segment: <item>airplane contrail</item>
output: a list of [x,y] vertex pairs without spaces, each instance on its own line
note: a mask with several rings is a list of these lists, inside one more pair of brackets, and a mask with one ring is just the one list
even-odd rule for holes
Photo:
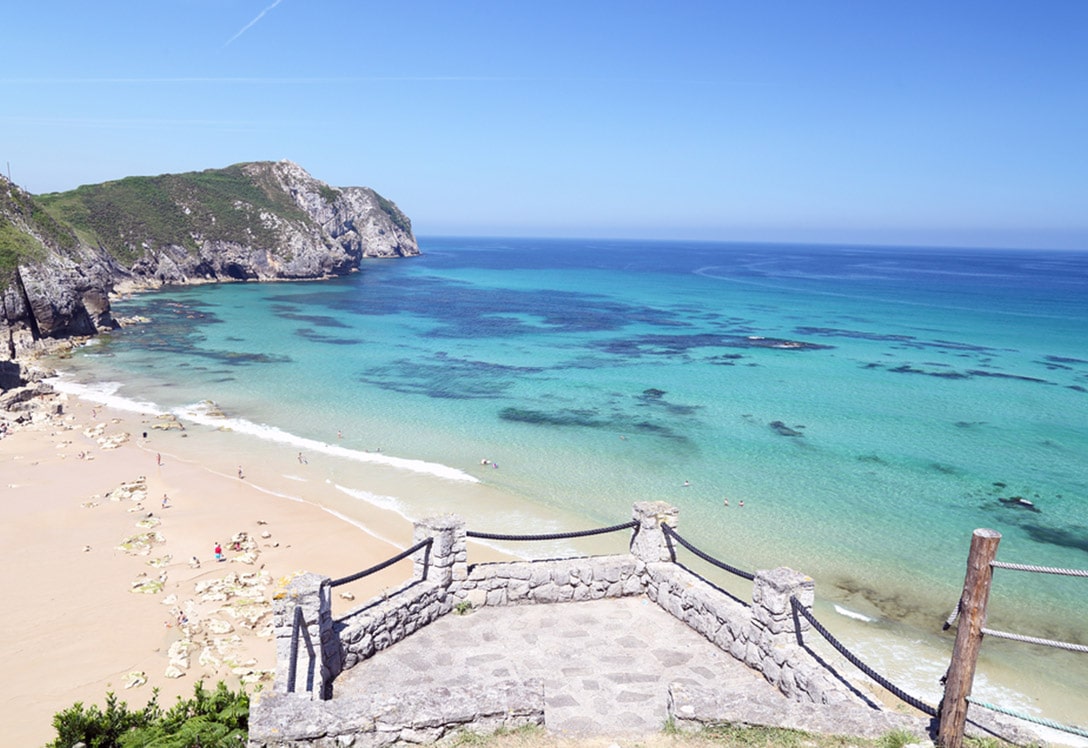
[[269,6],[265,8],[254,18],[243,27],[224,44],[224,47],[226,47],[261,20],[266,14],[280,4],[283,0],[274,0]]

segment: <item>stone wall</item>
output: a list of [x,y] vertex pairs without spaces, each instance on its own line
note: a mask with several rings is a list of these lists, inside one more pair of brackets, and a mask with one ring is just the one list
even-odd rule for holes
[[[662,608],[726,652],[759,672],[783,694],[797,701],[824,704],[834,704],[854,700],[853,695],[805,650],[797,644],[790,598],[795,595],[801,603],[810,607],[814,597],[814,584],[811,578],[785,568],[757,572],[753,585],[753,605],[746,605],[726,595],[690,572],[672,563],[657,562],[646,566],[647,596]],[[810,626],[802,616],[799,621],[803,632]]]
[[[415,542],[433,538],[428,548],[414,552],[413,579],[391,594],[367,603],[336,621],[332,619],[329,579],[308,573],[295,579],[276,605],[278,660],[274,694],[263,696],[251,716],[251,746],[326,745],[319,740],[341,739],[341,745],[385,745],[396,742],[416,742],[417,716],[397,729],[386,713],[387,727],[375,728],[377,717],[347,717],[336,701],[317,703],[331,698],[334,677],[456,608],[573,602],[643,594],[724,651],[758,671],[783,694],[800,703],[841,704],[859,699],[797,643],[790,601],[791,595],[811,607],[815,585],[809,577],[786,568],[756,572],[751,605],[742,603],[676,563],[663,526],[676,526],[677,509],[663,502],[635,503],[631,553],[623,555],[468,565],[464,520],[452,515],[430,518],[415,524]],[[287,694],[286,674],[289,662],[293,607],[300,606],[313,642],[319,642],[317,661],[311,665],[300,646],[298,694]],[[441,711],[425,710],[426,736],[443,734],[454,726],[485,731],[495,718],[484,704],[472,707],[472,690],[465,693],[455,721],[439,724]],[[313,737],[287,742],[274,737],[305,724]],[[374,732],[361,743],[349,742],[362,731]],[[463,718],[475,709],[476,718]],[[801,617],[802,631],[809,623]]]
[[459,583],[453,593],[458,599],[474,607],[546,603],[576,602],[643,594],[642,574],[646,565],[633,556],[624,555],[566,559],[479,564],[468,568],[465,580]]
[[512,681],[486,688],[468,685],[458,688],[429,688],[393,696],[355,693],[331,700],[311,700],[295,694],[267,693],[252,707],[249,726],[249,748],[303,748],[379,748],[399,744],[432,744],[455,731],[468,730],[487,735],[502,729],[511,730],[527,725],[544,725],[544,692],[541,680],[530,680],[522,683]]

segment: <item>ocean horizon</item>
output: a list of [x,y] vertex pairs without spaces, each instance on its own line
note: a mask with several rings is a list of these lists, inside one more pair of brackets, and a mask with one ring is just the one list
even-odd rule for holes
[[[421,237],[418,259],[365,261],[357,274],[318,283],[230,284],[164,288],[115,302],[115,316],[149,320],[98,338],[58,365],[63,386],[91,399],[221,427],[208,402],[223,410],[237,438],[270,442],[340,460],[334,482],[359,500],[359,520],[370,502],[415,518],[441,511],[488,518],[487,531],[529,533],[625,522],[634,500],[663,500],[680,507],[680,534],[711,554],[744,569],[790,566],[815,577],[818,597],[844,629],[864,638],[868,655],[887,666],[907,657],[930,663],[913,687],[932,695],[941,672],[942,623],[959,598],[971,532],[985,526],[1002,532],[999,560],[1088,569],[1088,252],[580,239]],[[1001,572],[995,578],[990,626],[1086,644],[1088,600],[1083,580]],[[1060,664],[1074,715],[1088,692],[1088,666],[1067,656],[988,643],[997,691],[1046,683]],[[376,492],[366,470],[379,468],[399,475]]]

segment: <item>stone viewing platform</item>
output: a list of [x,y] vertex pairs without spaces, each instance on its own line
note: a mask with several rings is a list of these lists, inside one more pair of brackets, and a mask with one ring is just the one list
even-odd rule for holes
[[643,735],[658,731],[669,721],[683,729],[718,723],[782,726],[821,732],[876,737],[898,728],[925,738],[930,718],[881,710],[797,639],[797,626],[807,631],[809,621],[792,613],[790,598],[811,608],[814,592],[812,579],[786,568],[741,575],[752,578],[752,602],[739,600],[674,561],[673,539],[665,528],[676,526],[677,509],[661,502],[636,503],[632,523],[608,529],[633,531],[629,554],[468,565],[464,521],[452,515],[417,522],[414,546],[401,555],[413,558],[413,580],[335,620],[331,613],[332,588],[368,572],[336,581],[309,573],[296,577],[276,604],[278,663],[273,693],[263,693],[250,714],[250,746],[373,746],[434,742],[459,729],[483,733],[535,723],[554,733],[571,737]]

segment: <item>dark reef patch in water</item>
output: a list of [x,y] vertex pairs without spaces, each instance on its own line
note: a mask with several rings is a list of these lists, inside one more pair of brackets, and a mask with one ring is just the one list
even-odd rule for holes
[[735,366],[736,362],[744,358],[743,354],[723,354],[705,358],[704,362],[712,365],[721,366]]
[[603,417],[596,409],[562,409],[547,411],[527,408],[507,407],[499,411],[500,420],[540,426],[569,427],[586,428],[658,437],[681,443],[690,443],[690,439],[667,426],[643,419],[634,419],[622,417]]
[[362,344],[364,341],[358,338],[349,338],[335,337],[322,334],[310,328],[300,328],[294,332],[298,336],[313,342],[325,344],[349,346]]
[[917,368],[907,364],[903,364],[898,366],[886,369],[893,373],[897,373],[918,374],[947,379],[969,379],[968,375],[961,372],[951,371],[945,371],[935,372]]
[[1079,550],[1088,553],[1088,527],[1074,525],[1058,528],[1046,526],[1032,522],[1024,522],[1020,525],[1030,538],[1036,542]]
[[1005,505],[1015,509],[1019,509],[1036,513],[1041,513],[1041,510],[1031,501],[1021,496],[1012,496],[1010,497],[999,497],[998,501]]
[[804,433],[800,430],[806,428],[802,425],[798,425],[794,428],[789,427],[783,422],[778,420],[768,423],[769,427],[781,436],[790,437],[805,437]]
[[540,372],[545,370],[538,367],[512,366],[483,361],[453,357],[444,352],[437,352],[429,363],[413,359],[400,359],[388,365],[371,368],[360,374],[359,380],[387,390],[408,394],[419,394],[438,399],[490,399],[500,396],[515,384],[515,376]]
[[923,607],[919,602],[909,599],[902,593],[894,593],[890,594],[870,587],[855,579],[849,578],[840,578],[833,581],[834,587],[840,590],[848,597],[859,597],[880,611],[882,616],[891,620],[904,621],[917,616],[923,612]]
[[636,358],[640,356],[678,356],[685,355],[694,350],[705,348],[760,348],[797,351],[826,350],[834,347],[801,341],[754,336],[712,333],[696,333],[687,335],[647,334],[631,338],[615,339],[594,343],[594,347],[605,351],[610,354]]
[[800,326],[795,328],[794,332],[800,335],[808,335],[828,337],[839,337],[872,341],[897,343],[900,349],[923,349],[985,353],[992,353],[1000,350],[991,347],[953,341],[941,340],[926,341],[910,335],[896,334],[887,334],[837,328],[805,326]]
[[1076,358],[1051,355],[1044,356],[1044,361],[1057,364],[1075,364],[1088,365],[1088,360]]
[[651,388],[644,391],[637,399],[639,407],[650,407],[659,408],[664,410],[671,415],[682,416],[693,415],[706,406],[696,406],[671,403],[664,399],[665,391],[655,388]]
[[[689,326],[688,321],[677,319],[675,313],[669,310],[626,304],[599,295],[542,289],[532,290],[479,287],[471,284],[437,278],[415,277],[410,284],[376,283],[367,285],[365,295],[353,287],[336,294],[325,290],[311,294],[297,294],[276,299],[289,304],[307,304],[345,314],[372,316],[409,315],[430,321],[434,326],[422,335],[431,338],[469,339],[482,336],[503,337],[547,333],[579,333],[615,331],[631,324],[645,324],[668,328]],[[521,317],[540,321],[537,325],[526,324]]]
[[315,326],[324,327],[348,329],[350,326],[335,317],[324,315],[301,314],[293,311],[281,310],[280,306],[273,307],[274,313],[281,318],[296,321],[304,322]]
[[985,370],[971,369],[966,373],[972,376],[997,378],[1045,384],[1055,384],[1045,379],[1023,375],[1018,375],[999,372],[994,372]]

